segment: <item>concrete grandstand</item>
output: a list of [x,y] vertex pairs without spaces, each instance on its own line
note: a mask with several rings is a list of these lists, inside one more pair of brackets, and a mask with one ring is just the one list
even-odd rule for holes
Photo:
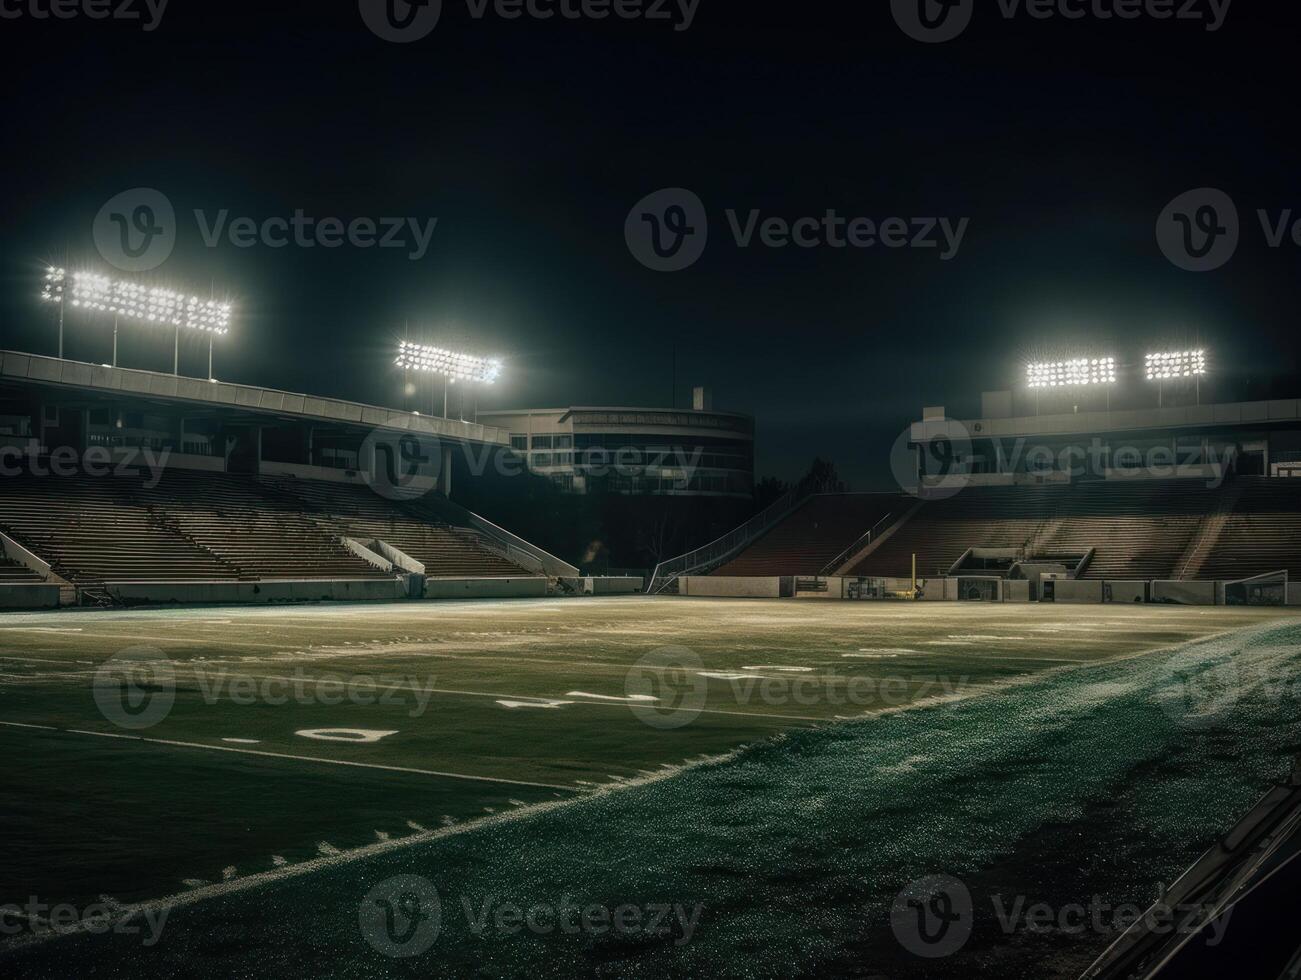
[[277,391],[5,352],[0,354],[0,541],[0,606],[37,607],[73,602],[226,601],[339,598],[390,599],[426,595],[546,595],[548,590],[573,589],[578,570],[450,501],[452,461],[457,452],[484,463],[509,450],[506,432],[493,427]]

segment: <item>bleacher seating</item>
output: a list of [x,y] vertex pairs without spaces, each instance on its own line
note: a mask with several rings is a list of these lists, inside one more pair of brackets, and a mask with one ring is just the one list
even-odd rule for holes
[[817,575],[847,548],[888,517],[899,518],[911,507],[913,501],[899,494],[821,494],[810,497],[793,513],[712,574],[724,576]]
[[1173,480],[1081,483],[1073,486],[1058,504],[1045,529],[1026,549],[1037,554],[1072,554],[1097,549],[1083,576],[1088,579],[1143,580],[1169,578],[1177,575],[1181,558],[1185,555],[1208,516],[1215,513],[1221,489],[1211,489],[1201,480]]
[[[1226,489],[1209,487],[1203,480],[1093,482],[1043,487],[971,487],[945,500],[929,501],[901,528],[853,569],[850,574],[902,578],[910,574],[912,553],[917,553],[919,577],[943,575],[969,547],[1016,549],[1026,556],[1079,555],[1094,550],[1083,577],[1091,579],[1163,579],[1175,577],[1207,521],[1214,518]],[[1278,544],[1278,552],[1299,551],[1295,537],[1290,544]],[[1277,528],[1289,526],[1280,513]],[[1201,572],[1186,577],[1218,577]]]
[[532,574],[490,549],[475,531],[451,526],[411,504],[384,499],[365,486],[300,480],[290,477],[264,477],[261,482],[276,492],[293,498],[351,536],[363,541],[379,539],[400,550],[425,566],[429,578],[518,577]]
[[1286,570],[1292,579],[1301,578],[1301,480],[1279,480],[1256,477],[1240,477],[1234,482],[1239,491],[1235,509],[1227,517],[1217,539],[1191,570],[1189,577],[1204,579],[1235,580]]
[[908,577],[912,570],[912,555],[917,554],[917,576],[924,578],[943,575],[971,547],[1012,549],[1022,547],[1044,526],[1056,498],[1063,496],[1069,487],[970,487],[947,499],[928,501],[847,574],[886,577]]
[[188,539],[238,570],[242,579],[353,579],[388,575],[343,547],[338,531],[313,519],[294,503],[266,490],[256,481],[247,478],[172,469],[167,471],[157,487],[138,490],[135,499],[166,519]]
[[180,534],[176,528],[132,498],[141,485],[139,478],[35,475],[6,476],[0,484],[0,528],[51,565],[57,574],[71,581],[87,584],[108,581],[159,581],[238,580],[240,571]]

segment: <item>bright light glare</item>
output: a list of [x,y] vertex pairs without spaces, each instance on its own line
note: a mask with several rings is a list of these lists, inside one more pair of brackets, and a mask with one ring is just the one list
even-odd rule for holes
[[1207,359],[1205,350],[1148,354],[1146,358],[1146,376],[1148,381],[1184,378],[1199,377],[1207,374]]
[[452,381],[466,381],[493,384],[501,374],[502,364],[501,360],[458,353],[439,348],[402,341],[396,363],[404,369],[441,374]]
[[1114,357],[1084,358],[1058,362],[1030,363],[1027,368],[1027,380],[1030,388],[1068,387],[1112,384],[1116,382],[1116,366]]
[[73,273],[70,278],[64,269],[50,267],[47,271],[41,297],[46,301],[59,302],[66,300],[69,306],[93,312],[107,313],[150,323],[156,323],[218,334],[228,333],[231,314],[231,305],[209,301],[159,288],[145,286],[90,273]]

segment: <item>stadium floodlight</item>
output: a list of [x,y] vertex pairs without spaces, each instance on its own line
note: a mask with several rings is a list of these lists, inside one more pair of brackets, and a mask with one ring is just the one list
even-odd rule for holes
[[1030,363],[1027,368],[1028,387],[1035,389],[1061,387],[1108,385],[1117,382],[1115,357],[1097,358],[1082,358],[1056,362]]
[[121,317],[146,323],[153,323],[221,335],[228,333],[231,315],[230,305],[168,290],[86,272],[68,274],[65,269],[51,267],[47,270],[42,295],[45,301],[64,303],[69,307]]
[[493,384],[501,374],[502,362],[498,359],[453,352],[445,349],[403,341],[400,346],[396,364],[404,369],[442,375],[450,382],[465,381],[474,383]]
[[1146,377],[1148,381],[1162,381],[1170,379],[1198,378],[1207,374],[1207,356],[1204,350],[1147,354],[1146,359]]

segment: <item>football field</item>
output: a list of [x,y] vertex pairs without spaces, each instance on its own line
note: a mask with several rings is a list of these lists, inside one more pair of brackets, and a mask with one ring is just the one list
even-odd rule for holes
[[[465,848],[478,821],[489,832],[542,814],[582,810],[651,785],[667,785],[747,751],[785,745],[802,729],[859,730],[865,719],[950,719],[955,705],[1005,698],[1088,671],[1144,663],[1153,653],[1254,630],[1282,618],[1274,611],[1223,608],[735,601],[631,598],[29,614],[0,616],[0,739],[8,773],[0,790],[0,828],[9,844],[0,855],[0,904],[122,908],[245,896],[244,902],[288,876],[309,883],[317,872],[454,838]],[[897,761],[904,773],[925,756],[914,748]],[[1014,710],[1000,722],[1010,731],[1030,722]],[[611,847],[647,847],[614,837]],[[31,945],[24,931],[10,945]]]

